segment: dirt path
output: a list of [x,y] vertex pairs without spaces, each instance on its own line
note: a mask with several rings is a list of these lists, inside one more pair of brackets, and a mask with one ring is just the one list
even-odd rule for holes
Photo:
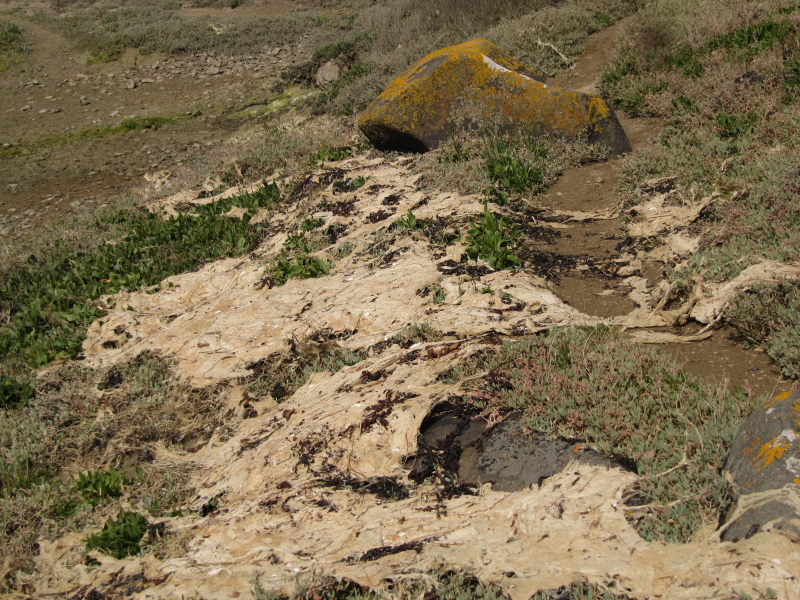
[[[626,233],[619,217],[607,219],[573,222],[562,226],[555,240],[541,243],[540,250],[560,255],[565,264],[577,263],[578,268],[566,271],[554,281],[554,289],[561,298],[577,309],[590,315],[610,317],[626,314],[636,306],[627,295],[628,291],[613,274],[613,259],[620,255],[620,247],[626,240]],[[675,358],[689,371],[708,380],[740,386],[757,394],[773,394],[791,385],[779,373],[771,361],[763,352],[746,349],[731,329],[723,328],[715,331],[708,340],[684,344],[665,344],[662,349]],[[567,170],[555,185],[550,188],[540,201],[545,212],[564,211],[614,211],[619,201],[616,192],[619,174],[625,159],[621,157],[609,161]],[[611,53],[619,26],[613,26],[590,37],[585,52],[572,69],[553,79],[554,84],[590,93],[597,93],[597,84]],[[649,143],[661,128],[661,124],[653,119],[630,118],[620,113],[619,118],[635,150]],[[653,262],[641,275],[656,281],[663,277],[665,265]],[[687,334],[687,328],[674,328],[673,333]]]

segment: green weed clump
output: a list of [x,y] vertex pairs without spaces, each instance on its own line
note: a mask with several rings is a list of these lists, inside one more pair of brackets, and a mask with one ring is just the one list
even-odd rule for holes
[[749,406],[745,394],[714,388],[685,373],[656,351],[624,341],[607,328],[552,330],[543,335],[503,346],[498,354],[477,360],[480,364],[465,367],[464,373],[484,368],[489,374],[467,396],[468,401],[487,412],[522,411],[528,428],[555,437],[591,444],[604,454],[634,461],[641,480],[628,497],[626,513],[644,539],[684,543],[703,525],[717,520],[730,501],[728,486],[721,472],[730,443]]
[[413,213],[412,209],[408,209],[407,213],[403,216],[399,218],[391,225],[390,229],[394,231],[424,229],[426,222],[425,220],[419,219]]
[[266,267],[264,274],[266,282],[272,287],[281,286],[291,279],[305,279],[314,278],[326,275],[330,272],[330,265],[327,261],[310,254],[316,249],[310,243],[303,230],[298,234],[290,235],[281,252],[271,264]]
[[[228,256],[237,256],[252,250],[264,236],[264,225],[250,226],[248,217],[258,209],[270,207],[278,200],[278,187],[271,183],[254,192],[196,207],[195,213],[166,218],[144,210],[118,212],[104,215],[98,219],[97,228],[110,227],[117,229],[119,240],[85,251],[71,251],[58,246],[41,255],[31,255],[26,263],[8,272],[0,283],[0,310],[9,311],[9,323],[0,330],[0,353],[6,363],[22,362],[36,368],[56,358],[75,356],[79,351],[88,324],[103,313],[90,301],[106,294],[155,284],[169,276],[199,268],[203,263]],[[248,212],[242,220],[221,216],[233,206],[245,208]]]
[[485,194],[489,201],[500,205],[525,206],[523,199],[542,193],[567,169],[605,159],[608,151],[602,146],[589,144],[585,138],[561,139],[524,128],[517,130],[488,130],[469,132],[455,135],[444,143],[433,160],[422,160],[421,165],[427,185],[439,189],[454,190],[467,194],[477,193]]
[[93,506],[96,506],[110,499],[119,497],[123,494],[125,481],[123,474],[112,467],[105,470],[88,471],[79,475],[75,483],[76,488],[86,502]]
[[[528,191],[535,193],[544,189],[544,177],[541,167],[528,161],[513,153],[505,140],[501,139],[490,145],[487,155],[485,167],[490,180],[499,186],[502,191],[521,193]],[[532,138],[527,138],[528,148],[534,158],[545,158],[547,153],[545,149],[536,145]]]
[[313,154],[309,162],[310,166],[323,167],[326,162],[333,162],[343,160],[353,155],[353,148],[349,146],[324,146]]
[[763,346],[767,353],[776,363],[785,377],[800,380],[800,282],[787,282],[776,284],[762,284],[742,292],[737,295],[726,312],[726,321],[751,343]]
[[11,377],[4,374],[0,374],[0,409],[13,409],[24,405],[35,396],[35,391],[28,383],[19,381]]
[[0,20],[0,72],[5,70],[22,54],[26,53],[30,50],[25,32],[22,28],[15,24],[4,20]]
[[479,221],[472,225],[468,234],[466,255],[472,259],[483,259],[494,269],[499,270],[512,268],[520,264],[520,259],[515,255],[510,250],[519,234],[517,230],[510,221],[491,212],[486,206]]
[[86,541],[86,553],[96,549],[117,559],[121,559],[138,554],[141,550],[140,541],[147,531],[147,519],[140,514],[121,510],[118,514],[116,520],[110,519],[105,523],[101,531],[88,537]]
[[445,300],[447,296],[446,290],[441,286],[437,284],[432,284],[423,287],[416,292],[421,297],[426,297],[430,296],[433,303],[436,304],[442,304]]

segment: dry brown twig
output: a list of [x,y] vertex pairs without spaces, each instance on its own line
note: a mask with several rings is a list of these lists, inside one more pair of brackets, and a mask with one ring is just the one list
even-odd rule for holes
[[537,45],[541,47],[546,47],[552,49],[566,64],[570,65],[570,69],[574,68],[575,64],[573,60],[569,58],[560,51],[556,46],[551,43],[547,42],[543,42],[541,39],[537,39]]

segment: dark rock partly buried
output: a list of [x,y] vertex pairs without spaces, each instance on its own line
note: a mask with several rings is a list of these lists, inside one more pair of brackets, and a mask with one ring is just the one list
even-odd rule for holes
[[800,391],[779,393],[756,410],[740,429],[735,438],[728,456],[726,468],[730,480],[739,498],[730,523],[722,533],[722,539],[729,541],[744,539],[762,530],[773,529],[800,536]]
[[423,152],[436,147],[456,131],[488,125],[504,128],[520,126],[568,137],[575,137],[586,132],[590,142],[607,146],[612,155],[630,151],[630,144],[613,111],[602,98],[551,86],[543,82],[519,62],[488,40],[477,39],[436,51],[426,56],[393,81],[365,111],[359,119],[359,127],[378,149]]
[[471,487],[478,487],[491,482],[493,489],[501,491],[516,491],[532,485],[541,485],[544,480],[560,472],[573,461],[610,467],[621,467],[618,462],[604,457],[583,444],[562,440],[554,440],[540,434],[525,430],[521,413],[510,414],[497,426],[489,428],[484,420],[453,409],[432,416],[423,426],[420,436],[420,453],[414,461],[411,477],[419,481],[435,470],[433,463],[456,476],[459,483]]

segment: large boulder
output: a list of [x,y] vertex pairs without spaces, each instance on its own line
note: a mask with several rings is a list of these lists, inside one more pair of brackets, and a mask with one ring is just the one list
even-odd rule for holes
[[591,142],[607,146],[614,155],[630,150],[630,144],[613,111],[602,98],[559,88],[547,84],[508,54],[486,39],[477,39],[438,50],[426,56],[393,81],[372,103],[359,118],[359,128],[378,149],[423,152],[436,147],[455,131],[491,124],[501,127],[528,126],[544,132],[573,137],[587,131]]
[[800,391],[787,391],[776,395],[756,410],[740,428],[731,447],[726,466],[728,476],[739,498],[736,510],[729,525],[722,534],[723,540],[734,541],[746,538],[761,530],[768,529],[782,530],[800,537]]

